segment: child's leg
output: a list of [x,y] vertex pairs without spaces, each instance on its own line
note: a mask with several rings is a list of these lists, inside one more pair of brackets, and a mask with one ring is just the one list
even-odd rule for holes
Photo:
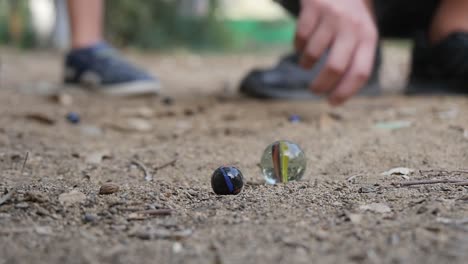
[[72,39],[71,44],[73,49],[83,48],[95,45],[103,40],[102,26],[103,22],[103,0],[69,0],[68,3],[70,18],[70,22],[72,34]]
[[452,33],[457,32],[468,32],[468,0],[442,0],[432,22],[429,32],[429,38],[432,43],[438,42],[445,38]]
[[427,31],[431,23],[431,21],[440,2],[440,0],[414,0],[410,1],[402,0],[374,0],[374,7],[377,23],[381,37],[388,37],[409,38],[413,37],[419,31]]
[[65,58],[65,82],[69,84],[73,84],[88,88],[93,91],[108,94],[124,96],[142,94],[152,94],[157,93],[160,88],[160,84],[158,80],[143,70],[136,67],[119,56],[119,54],[103,41],[103,24],[104,0],[68,0],[69,11],[71,20],[72,42],[72,46],[70,51]]

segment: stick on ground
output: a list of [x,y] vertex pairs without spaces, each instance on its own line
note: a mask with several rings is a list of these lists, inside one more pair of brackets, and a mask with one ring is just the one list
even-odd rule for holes
[[393,185],[401,187],[406,187],[408,186],[419,185],[437,184],[441,183],[454,184],[458,186],[468,186],[468,180],[452,180],[446,179],[438,180],[440,179],[437,179],[433,180],[427,180],[413,181],[405,182],[393,183]]
[[152,181],[153,177],[152,176],[149,172],[145,165],[140,162],[136,160],[132,160],[131,163],[135,165],[139,168],[144,172],[144,179],[147,181]]
[[160,166],[154,168],[156,171],[162,169],[163,169],[169,166],[175,166],[175,165],[177,161],[177,159],[175,159],[171,161]]

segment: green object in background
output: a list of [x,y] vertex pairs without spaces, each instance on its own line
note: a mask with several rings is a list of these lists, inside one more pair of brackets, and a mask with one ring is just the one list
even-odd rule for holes
[[143,49],[169,49],[186,48],[195,50],[214,51],[241,51],[264,50],[270,48],[289,47],[294,30],[294,21],[286,19],[275,21],[249,20],[227,20],[217,15],[218,0],[210,0],[210,8],[205,16],[184,16],[180,11],[180,5],[184,0],[162,1],[152,1],[112,0],[112,5],[107,5],[106,24],[107,37],[112,43],[123,46],[132,46]]
[[234,49],[248,50],[251,48],[265,48],[279,46],[279,47],[290,46],[295,29],[295,25],[294,21],[285,19],[285,20],[272,21],[252,20],[230,20],[223,22],[227,30],[231,35],[231,39],[234,41],[233,46]]
[[[152,50],[176,49],[181,48],[202,51],[226,51],[245,52],[260,51],[285,47],[290,47],[295,25],[294,21],[286,18],[274,21],[268,21],[251,19],[239,20],[228,20],[219,16],[217,11],[218,5],[218,0],[210,0],[210,8],[204,16],[187,16],[180,12],[180,3],[188,0],[156,1],[112,0],[112,4],[106,7],[106,37],[112,43],[118,46],[130,46],[141,49]],[[29,9],[29,0],[0,0],[0,44],[4,43],[25,48],[32,48],[37,44],[31,23]]]
[[23,48],[33,48],[36,44],[36,40],[31,23],[29,6],[28,5],[28,1],[24,0],[11,0],[0,2],[0,44],[5,43],[14,45]]

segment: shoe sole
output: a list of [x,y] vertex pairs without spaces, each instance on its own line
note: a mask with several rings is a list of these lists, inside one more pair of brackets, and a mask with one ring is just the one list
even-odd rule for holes
[[[240,92],[248,96],[255,98],[261,99],[282,100],[317,100],[325,97],[321,96],[315,94],[306,88],[302,87],[299,89],[266,89],[258,85],[252,85],[248,88],[241,86]],[[358,96],[373,97],[381,95],[381,91],[379,83],[376,81],[372,81],[357,93]]]
[[450,81],[446,80],[410,80],[406,88],[404,93],[409,96],[414,95],[468,95],[468,86],[467,81],[460,80],[458,81],[454,80]]
[[72,88],[77,88],[86,90],[95,93],[112,96],[123,97],[129,96],[152,95],[157,95],[161,89],[161,84],[157,82],[151,81],[139,81],[135,82],[127,83],[123,84],[109,85],[94,87],[85,86],[83,85],[66,83],[66,86]]

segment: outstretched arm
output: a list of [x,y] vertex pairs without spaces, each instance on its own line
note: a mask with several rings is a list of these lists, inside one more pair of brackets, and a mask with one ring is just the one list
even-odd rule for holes
[[328,95],[329,101],[332,105],[338,105],[343,103],[358,91],[367,81],[372,71],[378,36],[377,29],[370,10],[370,1],[360,0],[302,0],[295,41],[295,46],[302,56],[301,65],[306,68],[311,68],[328,49],[329,53],[326,64],[317,78],[311,85],[311,90],[317,93]]

